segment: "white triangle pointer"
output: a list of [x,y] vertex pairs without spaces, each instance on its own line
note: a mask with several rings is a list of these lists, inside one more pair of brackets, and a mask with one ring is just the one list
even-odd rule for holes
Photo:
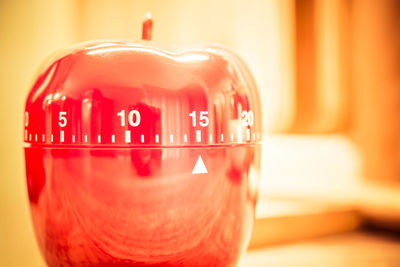
[[207,169],[203,161],[201,156],[199,154],[199,156],[193,169],[192,174],[201,174],[208,173]]

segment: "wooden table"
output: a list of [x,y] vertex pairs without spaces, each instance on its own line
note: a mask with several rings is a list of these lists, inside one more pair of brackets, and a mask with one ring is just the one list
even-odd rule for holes
[[315,266],[330,267],[366,267],[370,266],[389,267],[400,267],[400,237],[392,235],[373,232],[353,232],[334,236],[319,238],[301,242],[272,246],[265,248],[248,251],[241,260],[238,267],[256,267],[260,266],[285,267],[311,267]]

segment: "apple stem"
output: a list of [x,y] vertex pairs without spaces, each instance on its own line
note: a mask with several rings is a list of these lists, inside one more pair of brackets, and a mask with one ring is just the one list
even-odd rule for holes
[[145,18],[142,24],[142,40],[150,41],[151,39],[152,32],[153,22],[152,18],[151,13],[147,12],[145,16]]

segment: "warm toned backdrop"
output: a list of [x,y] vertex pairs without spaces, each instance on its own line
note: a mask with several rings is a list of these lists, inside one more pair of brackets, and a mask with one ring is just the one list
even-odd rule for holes
[[[272,121],[276,112],[289,119],[290,113],[281,108],[274,99],[278,99],[276,95],[289,93],[290,79],[282,79],[283,74],[279,69],[286,68],[291,54],[290,47],[282,41],[290,37],[290,30],[279,30],[287,25],[281,22],[290,18],[285,10],[289,10],[290,1],[256,1],[250,5],[245,1],[196,1],[192,0],[156,1],[139,1],[121,0],[115,1],[79,0],[22,0],[18,1],[6,0],[0,2],[0,162],[0,265],[10,267],[37,266],[42,264],[34,239],[30,222],[24,176],[22,130],[22,122],[25,98],[37,66],[53,51],[80,41],[95,39],[137,39],[140,35],[141,21],[146,11],[151,11],[154,18],[154,40],[173,44],[207,42],[221,43],[236,50],[245,57],[258,77],[260,85],[268,84],[269,90],[264,90],[264,102],[272,107],[265,116],[265,121]],[[279,59],[281,54],[285,55],[283,60]],[[282,53],[281,49],[290,53]],[[282,119],[274,121],[281,123]]]
[[[358,170],[358,157],[352,153],[359,149],[363,163],[363,176],[376,181],[400,182],[400,67],[399,63],[400,47],[400,2],[395,0],[256,0],[252,1],[240,0],[167,0],[1,0],[0,5],[0,236],[0,267],[43,266],[36,244],[30,222],[24,176],[22,123],[25,98],[37,67],[47,56],[59,48],[90,39],[138,39],[141,21],[147,11],[152,12],[154,19],[154,39],[159,42],[171,44],[220,43],[237,51],[247,62],[255,77],[260,89],[265,130],[277,134],[264,142],[267,152],[263,166],[268,166],[268,177],[263,177],[266,187],[274,190],[275,195],[283,192],[300,193],[312,193],[313,188],[327,188],[334,191],[354,177],[354,170]],[[379,198],[379,212],[391,200],[383,193]]]

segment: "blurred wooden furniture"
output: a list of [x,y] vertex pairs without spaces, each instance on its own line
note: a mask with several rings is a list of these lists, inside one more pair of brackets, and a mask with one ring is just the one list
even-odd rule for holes
[[309,240],[304,242],[288,244],[255,250],[248,251],[241,260],[238,267],[257,267],[262,266],[287,267],[291,266],[302,267],[324,266],[325,267],[353,267],[386,266],[400,266],[400,236],[395,237],[373,232],[353,232],[345,234]]
[[349,136],[359,146],[364,162],[363,176],[370,180],[400,183],[400,66],[399,62],[400,50],[400,18],[399,14],[400,2],[395,0],[376,1],[372,0],[339,0],[335,1],[325,0],[295,0],[293,5],[295,21],[294,26],[295,73],[294,100],[295,117],[292,125],[287,128],[286,132],[293,133],[320,134],[341,132]]
[[360,148],[365,162],[364,167],[364,176],[370,180],[400,183],[400,66],[399,62],[400,52],[400,18],[399,14],[400,2],[395,0],[374,1],[370,0],[358,0],[353,2],[353,34],[352,38],[353,76],[352,122],[351,133],[356,143]]
[[294,242],[334,234],[352,231],[359,228],[362,223],[362,218],[356,210],[348,206],[342,206],[315,200],[295,199],[270,199],[270,201],[265,201],[258,204],[257,211],[257,219],[254,224],[252,237],[249,247],[250,250],[257,248],[266,247],[278,244]]

